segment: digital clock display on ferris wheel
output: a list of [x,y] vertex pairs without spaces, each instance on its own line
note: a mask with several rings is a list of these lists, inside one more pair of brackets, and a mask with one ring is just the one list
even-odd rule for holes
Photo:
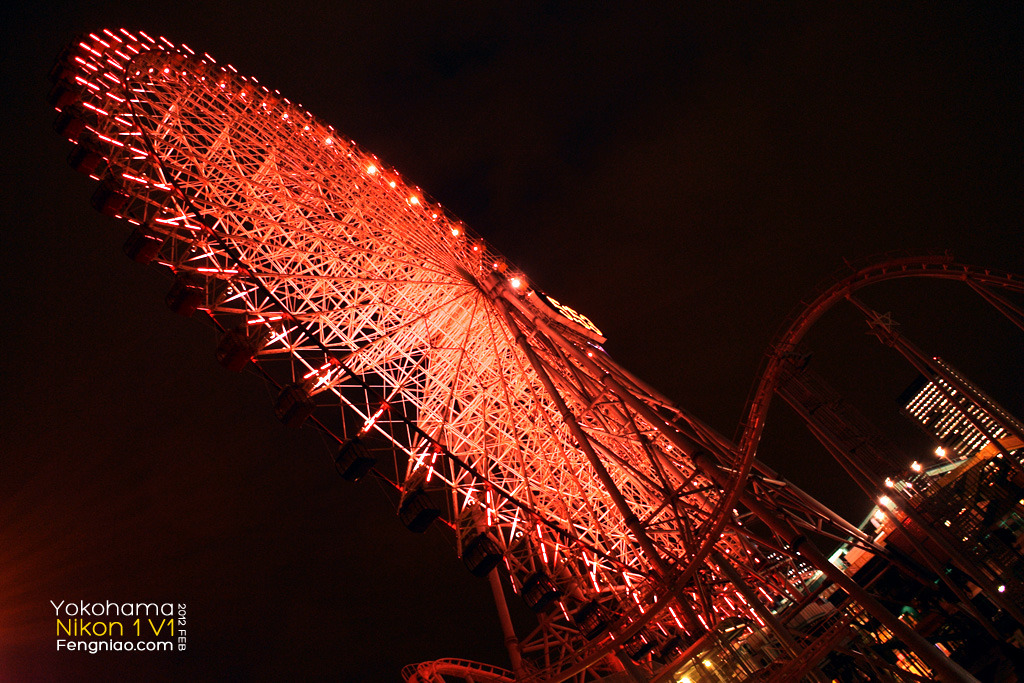
[[538,300],[545,304],[560,318],[560,322],[567,322],[571,323],[570,327],[582,331],[585,335],[594,339],[599,343],[603,343],[605,339],[601,331],[589,318],[568,306],[561,303],[550,296],[538,290],[534,290]]

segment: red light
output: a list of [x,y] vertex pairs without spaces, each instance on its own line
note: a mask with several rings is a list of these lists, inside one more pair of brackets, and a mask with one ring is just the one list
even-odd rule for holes
[[[379,408],[367,421],[359,433],[364,434],[368,433],[382,414],[388,410],[389,406],[385,401]],[[436,460],[436,452],[434,457]]]
[[99,114],[105,116],[109,116],[108,112],[97,107],[87,102],[82,102],[82,106],[92,110]]
[[109,138],[101,134],[97,133],[97,137],[106,141],[112,144],[123,148],[125,145],[119,141]]

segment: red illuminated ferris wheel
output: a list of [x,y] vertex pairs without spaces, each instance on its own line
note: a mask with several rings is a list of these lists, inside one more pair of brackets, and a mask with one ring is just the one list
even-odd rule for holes
[[[57,126],[77,143],[70,162],[102,182],[93,199],[96,208],[135,226],[125,249],[135,260],[159,262],[176,278],[167,303],[180,312],[204,311],[226,332],[217,354],[224,364],[238,370],[251,360],[282,385],[276,412],[291,425],[310,419],[339,439],[338,467],[351,479],[372,468],[401,491],[400,514],[410,529],[423,530],[437,516],[454,528],[467,563],[481,576],[500,563],[535,610],[550,609],[549,631],[564,631],[567,649],[582,653],[597,635],[626,626],[670,598],[667,589],[701,582],[711,541],[719,535],[742,469],[712,433],[615,365],[599,346],[605,339],[588,319],[539,291],[500,255],[394,171],[289,100],[203,55],[146,34],[107,30],[73,46],[59,64],[53,102],[62,112]],[[629,646],[637,658],[665,645],[679,646],[702,618],[668,606]],[[716,483],[688,455],[698,447],[734,473]],[[698,590],[718,593],[708,580]]]
[[[393,486],[402,523],[415,532],[436,525],[449,527],[468,569],[493,581],[501,604],[500,573],[538,616],[537,629],[517,642],[500,603],[514,672],[474,669],[476,680],[533,681],[593,680],[623,668],[650,678],[744,623],[777,629],[770,606],[796,600],[811,567],[800,558],[798,536],[749,531],[744,524],[755,505],[746,494],[743,512],[737,510],[751,470],[754,446],[738,448],[620,367],[602,350],[602,334],[586,317],[546,295],[496,251],[389,167],[287,98],[185,46],[123,29],[88,35],[67,50],[53,71],[57,129],[76,144],[69,162],[99,182],[94,207],[133,226],[124,251],[136,261],[160,264],[175,277],[166,303],[184,316],[200,312],[224,332],[216,356],[230,370],[252,367],[280,386],[274,410],[287,425],[312,424],[337,440],[336,466],[347,480],[375,475]],[[757,490],[771,514],[786,507],[791,524],[838,524],[840,534],[855,533],[788,488],[784,497],[768,490],[781,482],[763,475]],[[779,656],[797,662],[803,646],[782,636]]]

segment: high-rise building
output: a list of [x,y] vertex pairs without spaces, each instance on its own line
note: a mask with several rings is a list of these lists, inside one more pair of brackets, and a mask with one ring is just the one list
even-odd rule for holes
[[936,358],[936,362],[961,388],[943,377],[937,376],[927,377],[920,375],[897,399],[903,413],[914,420],[924,431],[938,440],[940,448],[955,453],[960,457],[972,456],[994,440],[1007,436],[1006,425],[1012,425],[1020,433],[1024,428],[1019,421],[970,381],[944,361]]

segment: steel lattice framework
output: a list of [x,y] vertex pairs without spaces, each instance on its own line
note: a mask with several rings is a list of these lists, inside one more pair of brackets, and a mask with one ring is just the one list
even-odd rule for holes
[[[801,606],[810,569],[796,528],[856,542],[884,556],[885,550],[765,467],[750,473],[764,412],[752,417],[740,449],[615,364],[601,348],[602,336],[588,319],[540,292],[500,254],[392,169],[289,100],[186,46],[123,30],[86,35],[63,55],[54,70],[58,130],[76,143],[70,162],[101,182],[93,201],[96,208],[135,226],[125,250],[138,261],[156,261],[176,277],[167,304],[185,314],[200,310],[225,332],[217,357],[235,370],[249,363],[283,389],[275,409],[292,425],[308,420],[338,440],[338,467],[355,479],[367,468],[394,486],[403,522],[419,531],[437,517],[454,531],[467,566],[481,576],[502,565],[513,588],[538,612],[539,625],[519,646],[522,662],[513,657],[516,680],[587,680],[621,666],[607,656],[631,659],[649,676],[721,635],[721,624],[771,622],[769,606],[787,600]],[[780,657],[801,666],[827,650],[831,631],[806,651],[783,638]],[[783,520],[756,534],[744,521],[755,515]]]

